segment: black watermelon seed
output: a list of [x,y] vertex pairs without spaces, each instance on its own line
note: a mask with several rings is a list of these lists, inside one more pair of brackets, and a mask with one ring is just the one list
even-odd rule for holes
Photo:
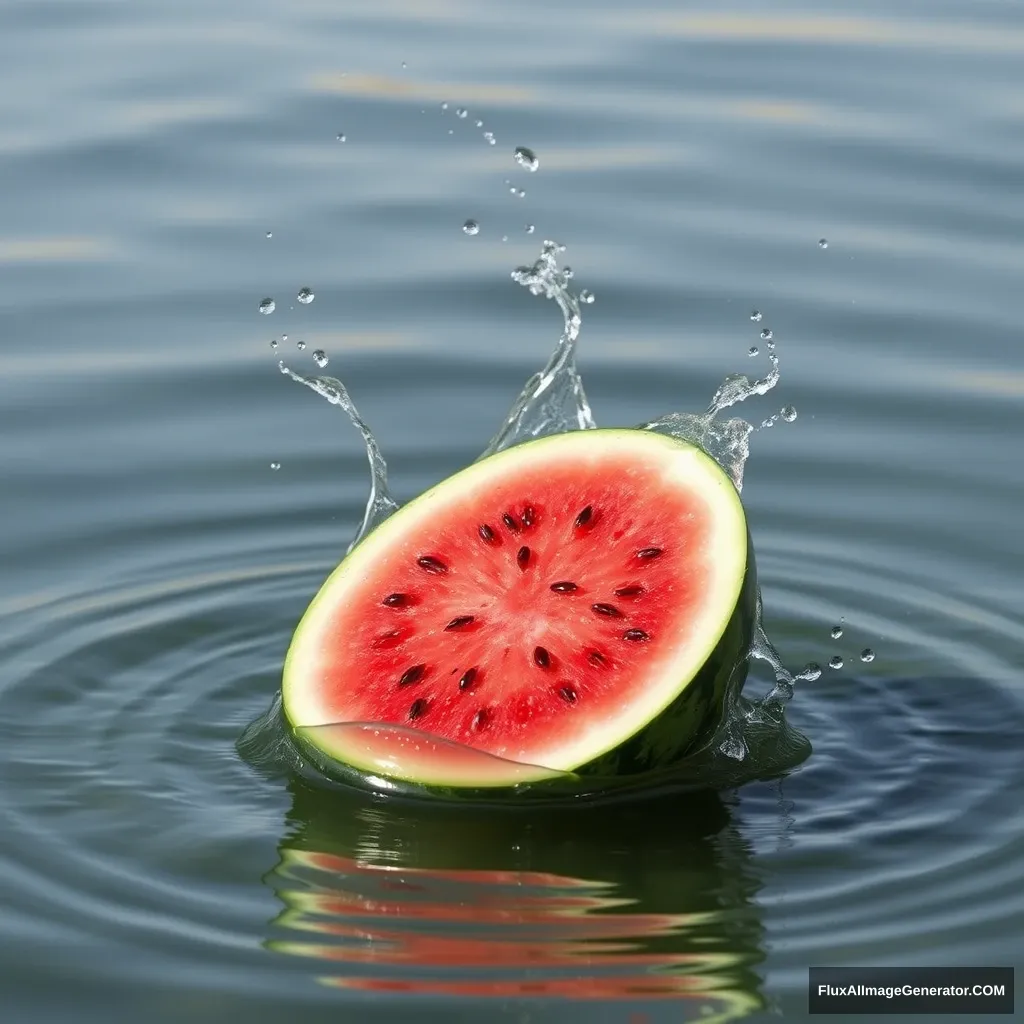
[[606,657],[600,652],[596,650],[592,650],[588,655],[588,659],[591,664],[599,666],[604,666],[608,664]]
[[517,551],[517,564],[521,570],[525,570],[529,563],[531,551],[529,547],[523,546]]
[[600,615],[610,617],[622,617],[622,613],[613,605],[602,603],[596,603],[591,606],[593,611]]
[[492,528],[486,524],[481,524],[478,529],[478,533],[482,540],[488,543],[494,543],[496,539],[496,536]]
[[433,574],[445,574],[448,570],[447,565],[438,559],[432,556],[422,556],[417,559],[417,563],[420,567]]
[[528,505],[524,509],[522,516],[522,523],[524,527],[529,527],[533,525],[536,513],[533,507]]
[[474,683],[478,673],[478,669],[476,667],[472,667],[465,672],[459,681],[459,690],[468,690]]
[[633,642],[647,642],[650,638],[649,634],[642,630],[635,628],[627,629],[623,634],[623,639]]
[[578,696],[576,690],[570,685],[564,685],[557,690],[559,696],[568,703],[572,704],[576,702]]
[[534,651],[533,655],[535,663],[542,668],[546,668],[550,666],[550,654],[543,646],[537,646]]
[[574,525],[577,527],[585,526],[593,517],[593,509],[591,505],[587,505],[576,517]]
[[415,720],[423,715],[427,709],[429,703],[427,699],[423,698],[419,698],[413,702],[408,713],[409,720]]
[[474,622],[474,616],[470,615],[466,615],[453,618],[445,627],[445,631],[450,631],[457,630],[469,625]]
[[616,597],[632,597],[640,595],[645,592],[645,588],[640,585],[630,585],[615,590],[614,593]]
[[486,727],[490,720],[490,712],[486,709],[482,708],[475,714],[472,720],[471,725],[474,730],[479,730]]
[[409,603],[409,596],[402,593],[392,593],[383,599],[382,604],[386,606],[395,607],[403,606]]
[[514,533],[518,533],[520,529],[520,525],[513,516],[506,512],[502,517],[503,522],[510,531]]
[[401,641],[403,635],[402,631],[397,629],[386,632],[377,637],[373,642],[374,647],[381,647],[394,646]]
[[574,582],[568,581],[560,581],[555,583],[551,584],[550,589],[557,593],[569,593],[577,590],[578,586]]
[[410,685],[421,679],[426,669],[426,664],[419,664],[409,668],[403,673],[399,679],[398,685],[402,687]]
[[656,547],[648,547],[640,550],[636,552],[636,557],[641,560],[649,560],[657,558],[663,553],[663,549]]

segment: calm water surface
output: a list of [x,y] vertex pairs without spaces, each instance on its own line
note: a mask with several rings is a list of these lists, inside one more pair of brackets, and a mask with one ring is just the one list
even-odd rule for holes
[[[1021,299],[1024,276],[1024,5],[997,1],[691,4],[378,0],[374,3],[0,1],[0,821],[0,1008],[8,1021],[339,1021],[663,1022],[731,1016],[804,1018],[808,964],[1024,964],[1024,589]],[[278,374],[271,338],[299,369],[322,347],[381,438],[396,494],[404,500],[475,458],[558,335],[558,312],[508,280],[548,236],[567,243],[579,284],[597,295],[586,315],[579,362],[600,424],[633,424],[674,409],[700,410],[726,373],[766,368],[762,328],[774,331],[784,377],[753,418],[792,403],[800,417],[756,434],[745,486],[770,630],[788,663],[843,661],[797,691],[789,717],[814,742],[814,755],[790,777],[708,797],[568,817],[459,814],[330,795],[295,778],[265,778],[237,755],[236,738],[274,695],[292,627],[354,530],[367,496],[364,453],[343,416]],[[512,160],[523,144],[540,157],[536,174]],[[762,693],[772,681],[756,666],[749,688]]]

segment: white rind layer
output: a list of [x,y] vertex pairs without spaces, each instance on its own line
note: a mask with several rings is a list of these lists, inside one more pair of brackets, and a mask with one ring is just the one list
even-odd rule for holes
[[[707,506],[710,523],[703,557],[712,568],[702,604],[689,620],[689,642],[676,649],[666,644],[664,655],[648,664],[647,679],[594,720],[589,711],[587,735],[572,743],[531,751],[520,759],[515,751],[505,751],[502,756],[568,772],[619,746],[664,711],[692,680],[713,652],[732,616],[741,593],[747,562],[747,528],[743,507],[732,481],[712,458],[694,446],[657,433],[636,429],[599,429],[561,434],[519,445],[467,467],[402,507],[358,545],[325,581],[296,630],[285,662],[282,689],[285,715],[294,728],[330,724],[333,720],[317,686],[302,684],[317,677],[316,666],[334,610],[344,602],[346,590],[373,575],[383,554],[421,523],[441,521],[450,508],[455,515],[468,491],[485,490],[526,470],[536,474],[546,465],[599,463],[607,454],[627,455],[656,468],[664,485],[700,495]],[[427,782],[419,775],[409,781]]]

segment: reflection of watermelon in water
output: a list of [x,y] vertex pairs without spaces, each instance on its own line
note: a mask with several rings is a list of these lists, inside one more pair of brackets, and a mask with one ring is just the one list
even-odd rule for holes
[[[755,965],[763,959],[763,935],[755,899],[760,882],[749,863],[750,851],[715,793],[596,806],[584,802],[570,813],[542,805],[489,807],[370,800],[355,791],[322,789],[293,778],[288,832],[280,847],[280,863],[266,878],[285,907],[271,925],[268,947],[306,961],[324,984],[391,997],[390,1014],[401,1019],[422,1007],[422,996],[476,999],[620,1000],[622,1022],[642,1003],[673,1000],[672,1020],[732,1020],[762,1005]],[[466,1008],[455,1001],[446,1006],[456,1018]]]
[[[699,449],[663,435],[637,430],[594,430],[564,434],[515,447],[458,473],[400,510],[358,545],[324,584],[296,631],[285,666],[283,694],[286,717],[306,740],[335,760],[383,775],[439,786],[492,786],[539,779],[553,771],[636,772],[681,756],[718,721],[729,688],[743,681],[757,585],[746,523],[737,491],[722,469]],[[337,723],[387,723],[401,728],[332,728]]]

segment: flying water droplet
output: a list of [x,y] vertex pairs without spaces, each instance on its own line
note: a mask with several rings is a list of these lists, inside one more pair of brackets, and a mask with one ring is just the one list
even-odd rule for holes
[[341,143],[346,142],[346,135],[343,133],[337,133],[336,140]]
[[822,669],[816,662],[810,662],[804,668],[795,678],[812,682],[818,680],[822,674]]
[[276,461],[270,463],[270,469],[273,471],[278,471],[281,467],[281,463]]
[[762,313],[758,310],[754,309],[750,314],[750,320],[754,322],[758,322],[762,320]]
[[749,347],[748,354],[750,357],[754,357],[758,355],[759,351],[758,347],[755,345]]
[[827,238],[821,238],[818,242],[819,248],[823,249],[827,249],[829,244]]
[[296,346],[299,351],[304,351],[306,347],[305,341],[299,340]]
[[501,240],[503,242],[507,242],[508,240],[508,235],[506,234],[507,235],[502,235]]
[[842,669],[844,665],[844,661],[842,657],[838,655],[831,657],[829,663],[829,667],[836,670]]
[[479,119],[475,121],[475,126],[478,128],[482,128],[484,124],[485,123],[481,120]]
[[588,289],[583,289],[580,293],[579,298],[582,303],[589,304],[593,304],[595,300],[594,294]]
[[328,364],[329,358],[323,349],[317,349],[313,352],[312,356],[314,363],[321,369],[325,368]]
[[768,328],[763,328],[759,336],[764,340],[771,340],[773,337],[773,331]]
[[517,147],[514,151],[514,158],[519,165],[531,172],[536,172],[539,166],[539,160],[532,150],[526,147]]
[[273,235],[273,231],[267,231],[266,234],[266,238],[268,239],[272,239]]
[[264,315],[268,315],[274,312],[276,305],[275,301],[272,298],[268,297],[262,300],[259,305],[259,312]]
[[836,625],[831,628],[830,634],[831,638],[835,640],[842,638],[844,634],[843,628],[839,625]]
[[780,410],[780,414],[783,420],[790,423],[796,421],[798,414],[794,406],[789,405],[784,407]]
[[496,139],[493,132],[488,131],[483,133],[484,139],[491,145],[496,145]]
[[449,107],[449,106],[448,102],[442,102],[439,108],[443,111],[447,111]]
[[875,658],[875,654],[872,649],[866,648],[861,652],[860,657],[861,661],[865,663],[871,663]]
[[270,344],[270,346],[272,350],[276,350],[278,347],[278,343],[276,339],[271,339]]
[[301,304],[308,305],[314,301],[315,296],[311,289],[304,287],[297,293],[297,299]]
[[456,111],[456,116],[460,119],[465,119],[468,115],[468,110],[464,108],[458,108]]
[[525,228],[527,234],[533,234],[535,231],[535,225],[531,224],[527,224]]
[[464,224],[462,229],[464,233],[470,236],[474,236],[478,234],[480,229],[477,221],[469,218]]

